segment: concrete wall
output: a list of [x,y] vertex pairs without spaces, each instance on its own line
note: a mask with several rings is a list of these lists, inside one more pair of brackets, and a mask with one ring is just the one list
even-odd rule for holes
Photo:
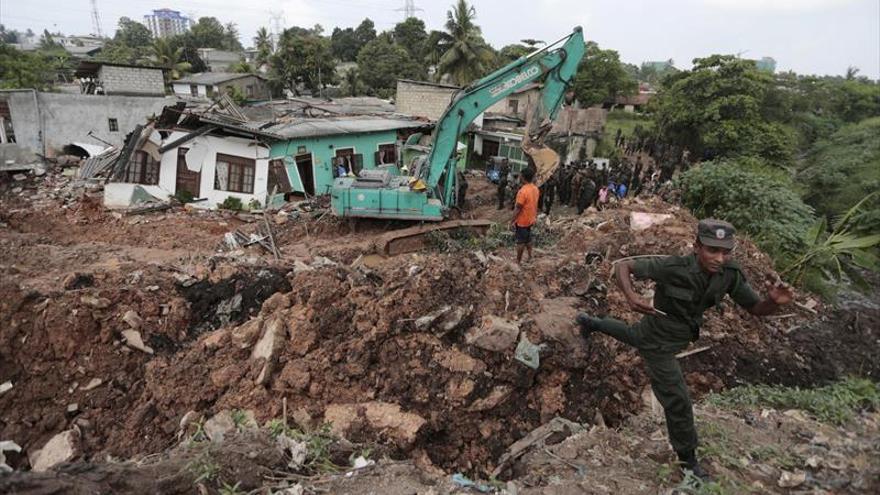
[[[266,100],[270,99],[270,90],[266,81],[256,77],[252,76],[250,77],[237,79],[213,86],[212,97],[216,97],[223,93],[228,93],[228,86],[233,86],[238,88],[247,99],[260,100]],[[173,83],[172,86],[175,95],[186,97],[192,97],[190,86],[188,83]],[[207,89],[209,85],[198,84],[198,96],[204,98],[208,98]],[[248,96],[247,87],[249,85],[253,87],[253,92],[252,96]]]
[[[486,112],[505,114],[518,117],[524,120],[526,120],[540,97],[540,93],[536,88],[522,92],[509,95],[491,106]],[[517,100],[517,111],[513,112],[510,107],[510,100]]]
[[[197,207],[214,208],[230,196],[239,198],[246,207],[254,198],[262,205],[266,204],[267,196],[269,149],[261,145],[255,146],[253,140],[231,137],[202,136],[184,144],[183,147],[192,150],[201,147],[203,153],[195,153],[203,156],[201,164],[200,197],[208,199],[192,204]],[[247,158],[256,160],[254,184],[254,194],[249,194],[214,189],[217,153]],[[161,161],[158,187],[172,194],[176,193],[176,182],[178,149],[174,148],[163,153]],[[187,134],[180,132],[173,132],[163,142],[168,143]],[[188,168],[199,165],[188,162]],[[188,153],[187,160],[193,161]]]
[[[126,134],[138,124],[143,124],[149,116],[160,114],[164,106],[174,104],[177,99],[162,97],[139,97],[46,93],[36,93],[36,103],[30,90],[0,92],[0,97],[8,100],[17,142],[34,152],[44,153],[44,140],[46,154],[53,157],[65,145],[74,142],[81,142],[99,145],[103,143],[88,136],[90,130],[97,137],[118,147],[122,146]],[[112,117],[118,122],[118,131],[109,131],[109,121]]]
[[386,131],[353,135],[342,135],[313,138],[292,139],[286,142],[273,144],[270,155],[271,158],[284,158],[293,190],[297,192],[304,192],[304,188],[294,160],[295,156],[299,155],[299,146],[305,147],[305,154],[311,154],[313,163],[313,170],[316,195],[327,194],[334,180],[331,161],[338,149],[354,148],[354,154],[363,154],[363,169],[376,169],[375,154],[380,144],[393,144],[397,142],[397,130]]
[[396,111],[404,114],[428,118],[435,121],[439,119],[450,103],[457,90],[452,88],[440,87],[411,83],[403,81],[398,81],[395,101]]
[[125,67],[102,65],[97,76],[102,83],[106,95],[160,96],[165,96],[165,87],[162,70],[156,69]]

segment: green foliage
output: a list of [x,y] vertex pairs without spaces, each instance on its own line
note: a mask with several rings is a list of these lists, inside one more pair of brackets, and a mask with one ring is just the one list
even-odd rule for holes
[[146,26],[127,17],[121,17],[118,22],[116,32],[114,36],[113,41],[117,43],[131,48],[144,47],[151,45],[153,40],[151,32]]
[[202,454],[188,463],[185,468],[191,475],[196,476],[192,484],[198,484],[204,482],[210,483],[215,481],[219,475],[221,470],[221,466],[212,460],[207,452]]
[[302,28],[294,27],[285,30],[280,37],[278,49],[271,59],[272,70],[271,75],[281,86],[298,95],[302,86],[313,93],[333,82],[335,77],[335,65],[330,48],[330,40],[322,36],[313,30],[306,30]]
[[255,37],[253,39],[254,45],[258,51],[255,60],[257,67],[261,67],[265,64],[269,63],[271,57],[274,52],[274,49],[270,33],[266,27],[260,27],[257,32]]
[[420,72],[420,67],[410,56],[406,49],[392,42],[391,37],[384,33],[365,45],[358,54],[358,71],[361,80],[365,85],[369,94],[377,95],[383,90],[393,91],[396,86],[396,80],[402,78],[417,78]]
[[365,94],[366,89],[361,79],[360,72],[357,68],[351,68],[344,72],[343,73],[341,79],[341,86],[340,88],[343,96],[357,96]]
[[757,69],[754,62],[727,55],[715,55],[695,60],[693,69],[668,76],[665,81],[666,89],[653,99],[651,105],[660,139],[668,144],[680,145],[690,150],[697,157],[714,157],[759,156],[777,166],[786,166],[792,161],[793,139],[783,126],[767,120],[762,114],[763,102],[774,82],[772,76]]
[[877,247],[880,242],[880,236],[875,229],[871,234],[858,235],[860,214],[863,207],[873,200],[875,204],[880,191],[874,191],[851,208],[836,224],[832,232],[827,233],[827,220],[823,217],[815,223],[806,236],[807,247],[803,255],[793,262],[786,270],[794,282],[800,284],[805,281],[817,281],[823,279],[831,279],[839,281],[846,275],[861,289],[868,292],[871,288],[861,275],[861,270],[880,271],[880,259],[877,255]]
[[185,190],[178,190],[173,196],[177,201],[184,204],[192,202],[194,198],[193,194],[189,191]]
[[637,82],[626,71],[620,61],[619,55],[617,51],[600,49],[597,43],[588,40],[584,56],[579,65],[574,81],[574,92],[579,102],[586,107],[598,104],[613,104],[617,97],[634,94],[638,88]]
[[168,69],[165,76],[171,80],[179,79],[183,73],[188,72],[191,68],[191,64],[182,60],[183,48],[179,47],[175,48],[168,40],[161,38],[154,40],[152,47],[152,62],[157,66]]
[[464,86],[484,75],[493,67],[495,57],[494,53],[482,37],[480,28],[475,24],[476,13],[475,8],[464,0],[458,0],[451,10],[447,11],[446,33],[441,33],[431,40],[442,50],[442,54],[437,62],[437,78],[448,75],[453,83]]
[[305,472],[310,474],[315,473],[323,474],[337,472],[346,467],[337,465],[332,461],[330,448],[338,439],[330,433],[330,424],[325,424],[315,431],[305,432],[289,426],[285,426],[283,421],[279,419],[273,419],[266,423],[265,427],[273,438],[283,435],[296,441],[305,443],[307,454],[302,467]]
[[219,20],[214,17],[200,17],[197,22],[192,25],[189,31],[185,36],[190,37],[193,44],[198,48],[213,48],[232,51],[239,51],[243,49],[239,39],[239,34],[235,23],[228,23],[224,26]]
[[415,17],[410,17],[404,21],[395,25],[393,31],[393,37],[394,43],[406,49],[413,61],[419,62],[423,59],[425,50],[425,44],[428,38],[425,24],[422,20]]
[[249,201],[248,206],[248,210],[259,210],[263,207],[260,201],[256,199],[253,199]]
[[[803,184],[805,200],[817,209],[818,213],[830,219],[842,214],[855,203],[873,191],[880,191],[880,117],[875,117],[843,128],[828,138],[819,140],[810,150],[802,168],[797,173],[798,182]],[[880,231],[880,202],[875,201],[867,206],[865,214],[872,214],[876,221],[865,224],[865,231]]]
[[811,208],[804,203],[791,187],[790,183],[785,181],[764,162],[755,158],[741,158],[704,163],[679,176],[678,184],[682,191],[682,202],[700,218],[711,217],[727,220],[746,233],[781,266],[791,260],[805,248],[804,235],[814,220]]
[[255,73],[255,68],[248,63],[242,58],[236,63],[230,66],[228,70],[234,73]]
[[356,41],[361,47],[375,39],[377,35],[374,22],[368,18],[366,18],[355,28],[354,33]]
[[243,205],[241,199],[233,196],[228,196],[222,203],[218,203],[218,207],[219,209],[235,211],[240,211],[243,209]]
[[510,44],[512,45],[507,45],[501,48],[498,55],[498,64],[501,66],[508,64],[516,60],[529,54],[532,50],[527,46],[519,44]]
[[335,27],[330,38],[330,46],[332,55],[341,61],[346,62],[355,61],[359,51],[362,46],[355,35],[353,28],[348,28],[342,29]]
[[7,89],[30,88],[41,90],[45,90],[51,87],[55,72],[56,66],[52,59],[38,52],[23,52],[4,43],[0,43],[0,89]]
[[848,378],[843,381],[826,386],[812,389],[805,389],[763,385],[753,385],[738,387],[708,397],[708,402],[717,406],[733,408],[748,407],[772,407],[780,409],[801,409],[813,415],[820,421],[841,425],[850,420],[856,411],[866,409],[876,409],[880,404],[880,385],[868,379],[858,378]]
[[243,495],[247,492],[241,491],[239,488],[242,482],[238,481],[233,486],[225,482],[220,486],[219,491],[219,495]]
[[18,31],[14,30],[7,30],[3,24],[0,24],[0,43],[18,43],[21,35]]

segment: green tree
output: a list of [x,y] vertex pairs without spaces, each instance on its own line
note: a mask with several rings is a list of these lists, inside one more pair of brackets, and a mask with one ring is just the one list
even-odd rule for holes
[[407,50],[410,56],[414,61],[421,62],[424,56],[425,46],[428,36],[424,21],[415,17],[410,17],[394,26],[393,37],[395,43]]
[[343,73],[341,79],[341,91],[344,96],[359,96],[365,94],[366,90],[360,76],[360,71],[356,68],[351,68]]
[[601,104],[613,104],[618,96],[624,96],[632,94],[637,90],[637,83],[624,69],[620,61],[619,54],[613,50],[602,50],[594,41],[587,41],[584,56],[580,63],[574,81],[574,88],[575,94],[580,103],[586,106]]
[[228,42],[228,35],[226,29],[220,21],[213,17],[201,17],[192,25],[188,34],[196,48],[208,48],[225,49]]
[[753,61],[745,60],[729,55],[714,55],[706,58],[694,59],[694,68],[667,77],[665,87],[652,102],[656,127],[662,140],[669,144],[681,145],[690,150],[693,156],[707,158],[741,156],[759,156],[779,166],[789,165],[792,161],[793,137],[781,123],[768,121],[762,114],[762,105],[773,82],[773,75],[757,70]]
[[3,24],[0,24],[0,42],[9,43],[19,43],[19,35],[18,31],[14,30],[7,30]]
[[405,49],[392,41],[388,33],[383,33],[374,40],[366,44],[360,51],[358,55],[358,64],[360,77],[366,86],[369,93],[378,96],[387,98],[392,95],[398,78],[416,78],[420,71],[420,65],[413,60]]
[[510,45],[503,46],[499,52],[499,64],[505,65],[531,53],[532,50],[527,46],[520,44],[510,44]]
[[271,36],[267,28],[263,27],[260,27],[257,32],[253,40],[257,50],[256,63],[258,67],[268,63],[274,51]]
[[358,41],[353,28],[349,28],[341,29],[337,27],[333,31],[330,38],[331,50],[333,56],[341,61],[350,62],[355,60],[362,45]]
[[191,68],[191,64],[182,60],[183,47],[174,48],[172,44],[167,40],[162,38],[157,38],[153,43],[152,50],[153,48],[152,60],[155,65],[167,69],[166,74],[166,78],[173,80],[179,79],[183,73],[188,72]]
[[152,34],[146,26],[127,17],[121,17],[118,22],[117,29],[113,39],[114,42],[119,43],[132,48],[149,46],[152,42]]
[[530,51],[534,51],[537,47],[537,45],[541,44],[546,45],[546,42],[539,40],[529,38],[520,40],[523,44],[527,46]]
[[226,24],[224,29],[223,46],[220,48],[231,51],[239,51],[244,50],[239,38],[239,32],[236,24],[231,22]]
[[255,68],[248,63],[242,58],[237,62],[229,66],[229,72],[238,73],[255,73]]
[[96,57],[99,60],[114,63],[133,64],[146,57],[141,53],[141,49],[134,48],[124,43],[113,40],[109,40],[104,45],[102,49]]
[[485,74],[494,62],[494,54],[482,38],[480,28],[475,24],[476,12],[474,7],[470,5],[464,0],[459,0],[447,13],[446,32],[444,37],[439,41],[444,45],[445,51],[438,61],[437,72],[438,76],[448,75],[456,84],[465,85]]
[[31,88],[41,90],[50,89],[55,71],[53,64],[45,57],[33,52],[23,52],[12,47],[5,43],[0,43],[0,88],[7,89]]
[[300,88],[304,87],[313,93],[333,82],[335,78],[335,65],[331,52],[329,39],[319,36],[312,31],[299,28],[289,28],[284,31],[280,37],[279,46],[272,58],[272,78],[279,87],[288,89],[295,94],[300,94]]
[[371,41],[375,39],[377,35],[374,22],[368,18],[366,18],[354,29],[354,34],[359,46],[362,47]]

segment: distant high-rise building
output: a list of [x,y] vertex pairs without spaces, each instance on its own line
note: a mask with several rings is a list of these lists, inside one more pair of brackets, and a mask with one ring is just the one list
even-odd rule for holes
[[165,8],[163,9],[153,10],[151,15],[144,15],[144,25],[151,31],[154,38],[164,38],[182,34],[186,32],[190,25],[190,20],[188,17],[181,15],[181,12]]

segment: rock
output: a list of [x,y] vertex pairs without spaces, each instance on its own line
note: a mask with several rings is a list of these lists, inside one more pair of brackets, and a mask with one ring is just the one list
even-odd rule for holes
[[400,447],[409,446],[414,442],[420,429],[426,424],[426,420],[417,414],[402,411],[398,404],[377,401],[358,404],[332,404],[325,409],[324,421],[331,424],[331,430],[336,434],[344,436],[362,425],[391,437]]
[[24,188],[20,187],[15,187],[11,189],[11,192],[14,194],[18,194],[22,192]]
[[0,385],[0,394],[2,394],[12,389],[13,385],[11,381],[8,381],[1,384]]
[[456,372],[481,373],[486,370],[486,365],[481,360],[474,358],[459,350],[454,348],[440,351],[434,354],[434,361],[443,367],[451,371]]
[[415,320],[415,326],[417,330],[425,331],[431,328],[435,328],[441,336],[456,328],[462,321],[467,314],[467,309],[459,306],[453,307],[449,306],[445,306],[437,310]]
[[13,441],[0,441],[0,473],[9,473],[13,471],[12,467],[6,464],[6,458],[4,452],[8,451],[17,453],[21,453],[21,448],[18,444]]
[[80,300],[82,304],[98,309],[105,309],[109,307],[112,303],[109,299],[96,297],[88,295],[83,295]]
[[137,312],[132,310],[128,310],[122,317],[123,321],[128,324],[130,328],[136,330],[140,329],[143,323],[142,319]]
[[305,461],[308,453],[308,446],[306,442],[297,441],[283,434],[276,436],[276,443],[281,450],[290,454],[290,459],[287,466],[294,471],[300,468]]
[[793,488],[798,486],[802,484],[806,481],[807,476],[805,472],[799,471],[795,473],[791,473],[786,471],[782,471],[781,475],[777,483],[779,487],[784,488]]
[[254,318],[242,325],[234,328],[231,331],[231,338],[233,345],[241,349],[245,349],[252,346],[259,337],[264,321],[260,318]]
[[14,174],[12,177],[14,181],[23,181],[27,179],[27,177],[25,174],[17,173],[19,174]]
[[34,168],[32,172],[33,172],[34,176],[39,177],[46,175],[46,171],[45,167],[41,166],[38,166]]
[[641,212],[630,212],[630,228],[634,231],[640,231],[665,222],[673,217],[671,214],[661,214]]
[[473,252],[474,255],[477,259],[479,263],[484,264],[488,263],[488,259],[486,255],[481,251],[483,250],[478,250]]
[[76,414],[79,410],[78,405],[77,403],[72,403],[67,406],[66,410],[67,414],[72,415]]
[[264,359],[269,360],[273,359],[279,345],[284,329],[284,322],[279,318],[275,318],[267,322],[263,327],[263,331],[262,335],[255,345],[251,354],[251,359]]
[[67,430],[54,436],[39,450],[32,454],[29,459],[33,472],[44,472],[55,466],[69,461],[74,458],[77,453],[77,445],[78,435],[72,430]]
[[499,385],[494,388],[487,397],[474,401],[468,409],[470,411],[483,411],[492,409],[504,401],[510,394],[511,390],[509,386]]
[[205,422],[203,426],[205,433],[209,440],[219,443],[222,442],[226,434],[235,430],[235,424],[233,420],[231,412],[228,410],[223,410]]
[[72,290],[94,286],[94,276],[90,274],[76,272],[70,274],[65,277],[62,283],[65,290]]
[[295,260],[293,266],[293,273],[296,274],[311,271],[315,269],[300,260]]
[[200,415],[194,410],[191,410],[184,414],[179,423],[179,428],[178,428],[180,432],[185,432],[189,424],[193,422],[198,420]]
[[273,219],[276,225],[282,225],[288,222],[289,218],[288,214],[283,212],[279,212],[279,213],[275,215]]
[[225,338],[229,333],[228,329],[224,328],[209,333],[208,335],[203,338],[201,342],[203,346],[207,349],[214,349],[218,348],[222,346]]
[[126,345],[131,348],[141,351],[148,354],[154,354],[154,350],[150,347],[145,345],[141,337],[140,332],[130,329],[122,332],[122,335],[125,340]]
[[483,317],[481,325],[473,328],[467,333],[466,338],[467,343],[487,350],[499,352],[509,349],[516,343],[519,332],[519,324],[506,319],[492,315],[488,315]]

